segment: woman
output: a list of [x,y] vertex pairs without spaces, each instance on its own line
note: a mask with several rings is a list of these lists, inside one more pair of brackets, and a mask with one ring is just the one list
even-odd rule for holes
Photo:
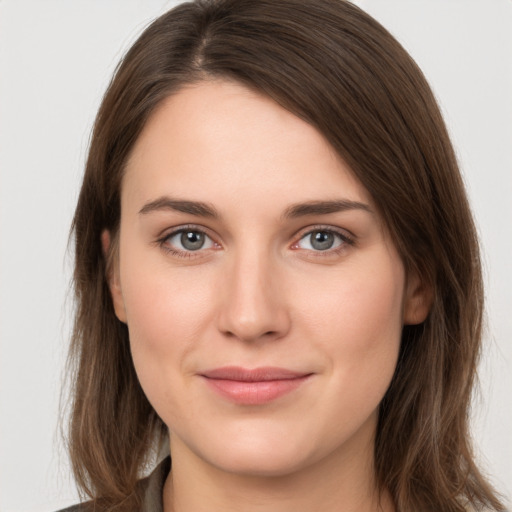
[[[480,344],[482,296],[478,243],[456,161],[438,107],[419,69],[395,40],[378,23],[349,3],[340,0],[224,1],[185,3],[156,20],[131,48],[118,69],[98,114],[73,226],[76,248],[75,282],[78,307],[71,353],[77,364],[69,448],[77,481],[97,510],[325,510],[501,510],[501,503],[474,463],[467,431],[467,415]],[[170,453],[148,480],[139,480],[155,449],[168,445]]]

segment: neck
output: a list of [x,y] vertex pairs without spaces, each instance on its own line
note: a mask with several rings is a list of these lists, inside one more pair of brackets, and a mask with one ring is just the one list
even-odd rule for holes
[[379,492],[374,478],[373,461],[373,443],[361,451],[361,445],[352,451],[343,448],[298,470],[275,476],[237,474],[225,471],[206,462],[193,453],[180,440],[171,438],[171,451],[173,462],[173,468],[164,488],[164,512],[237,512],[241,510],[245,512],[309,512],[316,510],[327,512],[393,512],[394,508],[390,495],[385,491]]

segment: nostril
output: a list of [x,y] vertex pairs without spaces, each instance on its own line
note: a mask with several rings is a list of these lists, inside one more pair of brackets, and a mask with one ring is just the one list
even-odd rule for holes
[[[267,288],[263,289],[259,286],[249,286],[246,280],[242,286],[239,280],[234,279],[219,303],[216,319],[216,327],[226,339],[236,339],[249,342],[260,340],[268,341],[281,338],[288,332],[290,325],[287,303],[281,295]],[[262,282],[259,277],[256,282]]]

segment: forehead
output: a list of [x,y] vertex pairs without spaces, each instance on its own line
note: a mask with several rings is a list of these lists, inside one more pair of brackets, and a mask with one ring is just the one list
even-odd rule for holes
[[185,87],[165,100],[150,118],[135,145],[127,165],[123,185],[123,194],[139,202],[146,201],[156,194],[193,195],[196,200],[212,200],[212,194],[221,201],[236,196],[243,198],[272,198],[279,203],[288,196],[295,201],[322,199],[342,195],[349,199],[370,201],[368,193],[318,130],[280,106],[271,99],[236,83],[221,80],[204,82]]

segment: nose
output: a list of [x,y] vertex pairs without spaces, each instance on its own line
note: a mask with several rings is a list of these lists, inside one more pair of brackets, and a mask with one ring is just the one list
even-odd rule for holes
[[263,254],[258,255],[254,253],[246,257],[240,256],[234,259],[227,272],[222,285],[222,299],[218,319],[218,329],[226,336],[248,342],[260,340],[273,340],[281,338],[287,334],[290,328],[290,317],[282,284],[282,269],[267,256]]

